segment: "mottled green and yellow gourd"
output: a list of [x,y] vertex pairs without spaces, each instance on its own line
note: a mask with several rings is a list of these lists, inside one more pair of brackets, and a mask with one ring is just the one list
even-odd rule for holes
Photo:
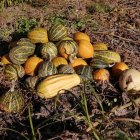
[[15,91],[9,91],[3,94],[2,95],[0,98],[0,109],[5,111],[6,112],[13,113],[17,113],[21,112],[24,106],[24,101],[23,96],[21,92],[17,90],[13,90]]
[[68,35],[68,31],[67,31],[66,27],[61,24],[57,23],[59,24],[56,24],[52,25],[48,33],[49,39],[51,41],[59,41]]
[[75,73],[75,71],[73,67],[69,65],[60,65],[58,68],[58,73],[61,74]]
[[51,60],[55,57],[56,57],[58,52],[56,47],[54,43],[50,42],[47,43],[42,45],[41,49],[41,53],[42,57],[46,59],[47,60]]

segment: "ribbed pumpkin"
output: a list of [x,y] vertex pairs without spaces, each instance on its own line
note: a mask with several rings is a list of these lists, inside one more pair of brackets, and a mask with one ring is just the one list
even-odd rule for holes
[[108,50],[108,48],[107,44],[100,42],[99,43],[93,44],[94,50]]
[[57,69],[53,63],[49,61],[44,61],[46,62],[43,62],[40,66],[38,70],[38,76],[40,77],[44,77],[56,74],[57,73]]
[[75,68],[76,68],[83,65],[87,65],[86,61],[85,61],[81,58],[78,58],[74,59],[73,63],[70,63],[69,65]]
[[125,70],[130,68],[123,62],[119,62],[115,64],[112,68],[112,73],[113,77],[117,78],[118,79],[123,72]]
[[41,53],[42,57],[46,59],[47,60],[51,60],[55,57],[57,56],[57,49],[54,43],[50,42],[47,43],[42,45],[41,49]]
[[63,42],[62,40],[58,47],[58,53],[63,57],[70,60],[71,61],[74,59],[77,54],[77,46],[76,42],[75,42],[71,40],[64,40]]
[[91,67],[88,65],[84,66],[82,66],[76,69],[76,73],[81,76],[83,80],[88,80],[91,79],[89,80],[93,79],[92,71],[93,71]]
[[94,58],[93,58],[90,63],[90,66],[97,69],[98,68],[105,68],[109,67],[109,64],[103,60],[102,59]]
[[52,25],[48,33],[49,39],[51,41],[59,41],[68,35],[68,33],[66,27],[61,24],[57,23],[59,24],[56,24]]
[[43,59],[40,58],[36,56],[30,56],[32,57],[28,58],[24,65],[25,73],[26,74],[32,76],[36,75],[36,74],[38,70],[39,65],[40,65],[43,60]]
[[110,75],[108,70],[104,69],[100,69],[96,70],[93,74],[93,79],[98,82],[99,81],[109,81],[109,77]]
[[74,87],[75,86],[79,85],[81,81],[80,77],[76,74],[59,74],[57,75],[53,75],[46,78],[40,82],[37,86],[37,94],[42,98],[51,98],[57,95],[57,94],[64,93],[64,90],[68,90]]
[[68,63],[66,59],[62,57],[57,57],[53,59],[52,62],[56,67],[57,67],[64,64],[67,65]]
[[85,59],[89,58],[93,58],[94,53],[94,49],[92,45],[89,41],[85,40],[79,40],[78,42],[77,40],[78,48],[78,57],[80,57],[84,59],[85,57]]
[[90,42],[90,38],[86,33],[80,32],[76,32],[74,35],[74,39],[75,41],[84,40],[88,40],[86,41]]
[[6,112],[13,113],[17,113],[21,112],[24,106],[24,102],[22,93],[19,91],[15,90],[13,91],[9,91],[3,94],[0,98],[0,109],[5,111]]
[[39,27],[37,28],[32,29],[29,33],[28,31],[28,35],[27,35],[30,40],[34,43],[47,43],[48,41],[48,37],[47,30],[43,28]]
[[94,51],[94,58],[102,59],[103,60],[108,63],[114,63],[122,61],[121,60],[121,59],[120,55],[116,52],[108,50],[102,50],[100,51]]
[[25,84],[27,88],[35,89],[36,86],[39,80],[39,77],[37,76],[31,76],[25,79]]
[[58,68],[58,73],[61,74],[75,73],[75,71],[73,67],[69,65],[60,65]]
[[21,39],[17,42],[17,46],[12,48],[11,50],[10,48],[9,57],[10,59],[13,63],[17,64],[21,64],[25,63],[25,62],[29,56],[30,56],[34,53],[35,49],[35,45],[31,43],[31,41],[29,39],[23,38]]
[[1,62],[4,64],[10,64],[11,62],[10,61],[9,54],[6,54],[1,57]]

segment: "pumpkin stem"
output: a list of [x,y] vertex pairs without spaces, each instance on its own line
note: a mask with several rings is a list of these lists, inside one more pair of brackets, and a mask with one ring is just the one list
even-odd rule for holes
[[16,83],[15,85],[15,80],[12,80],[12,86],[10,90],[12,93],[14,91],[15,87]]

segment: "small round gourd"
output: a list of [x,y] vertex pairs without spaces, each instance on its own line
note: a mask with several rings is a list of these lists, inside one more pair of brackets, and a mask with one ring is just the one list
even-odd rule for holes
[[77,40],[78,48],[78,57],[80,57],[84,59],[91,58],[93,58],[94,53],[94,49],[92,45],[89,41],[85,40],[79,40],[78,42]]
[[58,53],[63,57],[70,60],[71,61],[74,59],[77,54],[77,46],[76,42],[75,42],[71,40],[65,40],[61,41],[61,42],[58,47]]
[[109,81],[109,79],[110,75],[108,70],[104,69],[100,69],[96,70],[93,74],[93,79],[98,82],[99,81]]
[[31,76],[35,76],[38,70],[39,66],[43,61],[44,60],[36,56],[30,56],[32,57],[28,58],[24,65],[25,73],[26,74]]
[[59,41],[68,35],[68,31],[67,31],[66,27],[61,24],[57,23],[59,24],[56,24],[52,25],[48,33],[49,39],[51,41]]
[[17,113],[21,112],[24,106],[24,101],[23,96],[21,92],[17,90],[13,90],[15,91],[9,91],[3,94],[0,98],[0,109],[5,111],[6,112],[13,113]]
[[123,72],[124,71],[127,69],[129,69],[129,67],[123,62],[119,62],[115,64],[112,68],[112,73],[113,77],[117,78],[118,79]]
[[88,40],[86,41],[90,42],[90,38],[86,33],[80,32],[76,32],[74,35],[74,39],[75,41],[84,40]]
[[35,45],[32,43],[31,42],[29,39],[24,38],[20,39],[17,43],[17,46],[12,48],[11,50],[10,48],[9,57],[12,63],[16,64],[20,64],[18,65],[25,63],[25,62],[29,56],[33,54],[35,50]]
[[31,76],[25,79],[25,84],[27,88],[35,89],[36,86],[39,80],[39,77],[37,76]]
[[89,80],[93,79],[92,70],[92,68],[88,65],[84,65],[86,66],[82,66],[76,69],[76,73],[81,76],[83,80]]
[[107,44],[100,42],[98,43],[97,43],[93,45],[94,49],[94,50],[98,51],[99,50],[108,50],[108,48]]
[[53,64],[57,67],[64,64],[67,65],[68,63],[66,59],[62,57],[55,57],[52,61]]
[[57,53],[57,49],[54,43],[50,42],[47,43],[42,45],[41,49],[41,53],[42,57],[46,59],[47,60],[52,60],[55,56],[56,58],[58,51]]
[[69,65],[60,65],[58,68],[58,73],[61,74],[75,73],[75,71],[73,67]]
[[29,33],[28,31],[28,35],[27,35],[30,40],[34,43],[47,43],[48,41],[48,37],[47,30],[43,28],[39,27],[37,28],[32,29]]
[[38,70],[38,76],[42,78],[48,76],[52,75],[57,74],[57,69],[53,63],[49,61],[44,61],[46,62],[43,62],[40,66]]

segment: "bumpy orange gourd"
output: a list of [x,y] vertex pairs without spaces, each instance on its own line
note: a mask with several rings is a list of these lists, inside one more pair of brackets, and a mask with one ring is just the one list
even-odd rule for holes
[[77,32],[73,35],[75,36],[73,37],[75,41],[84,40],[86,40],[90,42],[90,37],[85,33],[81,32]]
[[69,64],[68,63],[66,59],[62,57],[55,57],[52,61],[53,64],[57,67],[64,64],[65,65]]
[[8,54],[5,54],[5,55],[1,57],[1,62],[4,64],[10,64],[10,62],[11,64],[10,59]]
[[123,62],[119,62],[115,64],[112,68],[112,73],[113,77],[117,78],[118,79],[123,72],[125,70],[130,68]]
[[100,69],[96,70],[93,74],[93,79],[98,82],[99,81],[109,81],[109,77],[110,75],[108,70],[104,69]]
[[85,59],[88,58],[93,58],[94,53],[94,49],[92,45],[89,41],[85,40],[80,40],[77,42],[78,46],[78,57],[85,58]]
[[73,63],[68,64],[75,68],[78,68],[80,66],[87,65],[86,61],[85,61],[81,58],[77,58],[73,60]]
[[33,57],[28,58],[26,62],[25,63],[24,67],[25,71],[25,74],[33,76],[36,75],[37,70],[39,66],[43,60],[43,59],[40,58],[36,56],[31,56]]

